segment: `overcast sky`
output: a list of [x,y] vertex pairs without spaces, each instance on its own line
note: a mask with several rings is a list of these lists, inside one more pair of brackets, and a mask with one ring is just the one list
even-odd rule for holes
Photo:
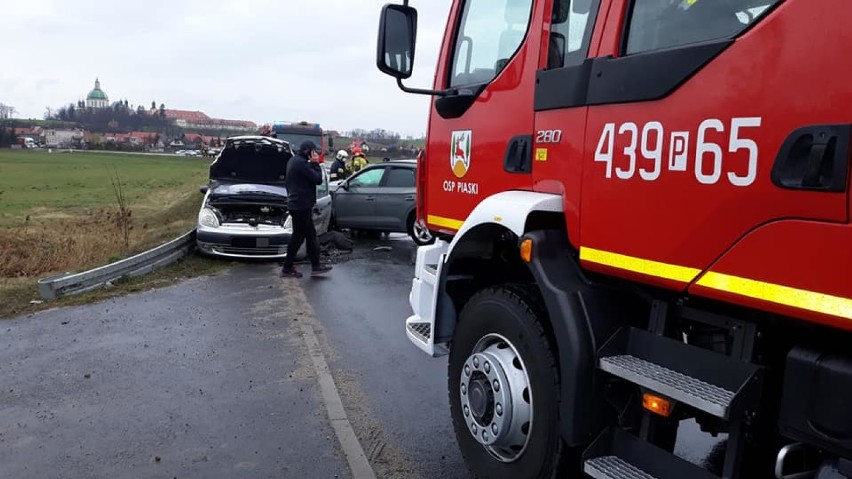
[[[429,97],[401,93],[392,78],[379,72],[375,66],[376,36],[382,0],[149,0],[145,2],[117,2],[113,0],[29,0],[3,2],[1,26],[6,40],[0,77],[0,102],[16,107],[20,118],[42,118],[47,107],[54,109],[85,98],[97,76],[111,101],[127,99],[132,105],[166,104],[167,108],[199,110],[217,118],[251,120],[257,123],[308,120],[339,130],[382,128],[415,137],[425,133]],[[447,0],[411,0],[419,12],[418,39],[414,76],[406,82],[410,86],[431,88],[436,60],[451,1]]]

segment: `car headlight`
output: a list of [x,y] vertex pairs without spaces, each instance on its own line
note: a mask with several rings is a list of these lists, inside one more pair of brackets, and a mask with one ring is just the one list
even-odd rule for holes
[[211,209],[207,208],[203,208],[199,214],[198,220],[198,224],[202,226],[214,228],[218,228],[220,224],[218,217],[215,212]]

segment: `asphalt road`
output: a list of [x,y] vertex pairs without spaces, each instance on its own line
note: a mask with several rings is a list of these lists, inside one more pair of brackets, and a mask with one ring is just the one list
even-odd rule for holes
[[83,307],[56,310],[0,321],[0,478],[218,478],[349,477],[349,471],[317,391],[317,383],[298,332],[294,312],[271,265],[249,265],[215,277],[192,280],[179,285]]
[[[359,239],[354,253],[338,257],[333,271],[326,278],[278,279],[276,264],[247,264],[223,274],[89,306],[48,311],[0,322],[0,477],[30,478],[125,477],[211,478],[306,477],[350,477],[349,467],[328,419],[298,321],[311,322],[353,428],[378,477],[468,478],[450,423],[446,389],[446,358],[431,359],[407,341],[402,327],[410,311],[407,300],[413,269],[414,244],[401,234],[383,238]],[[688,425],[678,442],[677,454],[700,464],[712,456],[719,443]],[[292,300],[299,286],[311,304],[306,308]]]

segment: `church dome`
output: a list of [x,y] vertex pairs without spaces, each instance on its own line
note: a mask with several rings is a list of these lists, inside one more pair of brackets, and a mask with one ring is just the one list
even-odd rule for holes
[[96,78],[95,87],[87,96],[87,100],[101,100],[108,101],[108,98],[106,94],[100,87],[99,79],[98,81]]

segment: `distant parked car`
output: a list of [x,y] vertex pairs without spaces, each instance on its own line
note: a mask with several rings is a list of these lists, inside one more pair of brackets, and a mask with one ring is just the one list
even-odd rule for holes
[[[288,241],[292,235],[292,222],[287,207],[287,190],[285,185],[286,165],[293,155],[289,142],[261,136],[242,136],[228,139],[224,148],[210,167],[210,186],[201,188],[205,196],[198,218],[197,235],[197,245],[200,251],[205,254],[241,258],[285,258]],[[332,202],[329,190],[327,173],[323,173],[323,183],[317,187],[317,204],[314,210],[314,223],[319,235],[327,231],[331,220]]]
[[340,182],[333,194],[333,214],[335,226],[357,230],[368,230],[384,232],[406,232],[419,245],[431,244],[435,239],[428,229],[415,220],[416,176],[416,161],[403,160],[370,165],[349,178]]

